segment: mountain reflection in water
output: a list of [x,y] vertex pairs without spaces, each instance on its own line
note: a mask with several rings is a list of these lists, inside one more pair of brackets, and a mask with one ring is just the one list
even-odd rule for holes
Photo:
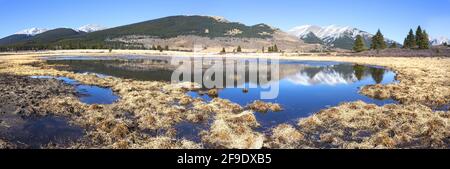
[[[163,81],[170,82],[172,74],[179,66],[170,64],[170,58],[157,58],[153,59],[130,59],[94,60],[82,59],[84,60],[48,60],[47,63],[55,65],[66,65],[59,68],[72,71],[79,73],[93,73],[137,80],[150,81]],[[385,69],[360,65],[356,65],[345,63],[326,64],[326,62],[322,65],[318,64],[310,65],[306,62],[292,61],[296,64],[280,62],[279,71],[279,80],[287,79],[292,83],[306,86],[323,84],[325,85],[349,84],[370,77],[377,83],[382,83]],[[257,62],[253,59],[249,59],[245,65],[245,81],[240,80],[243,78],[238,75],[230,76],[225,76],[226,74],[224,70],[224,83],[227,80],[235,81],[234,85],[238,82],[237,86],[241,86],[243,83],[249,83],[258,84],[258,79],[253,78],[249,78],[249,74],[254,74],[259,71],[257,67]],[[224,69],[231,64],[237,65],[238,62],[244,62],[241,60],[233,60],[224,61]],[[261,78],[266,78],[270,79],[271,70],[269,69],[267,74],[257,74]],[[203,72],[212,65],[203,62]],[[191,60],[191,65],[198,61]],[[227,87],[234,87],[232,86],[224,86]]]
[[[338,105],[343,102],[348,102],[360,100],[370,103],[382,105],[395,102],[391,99],[383,100],[379,100],[359,94],[359,90],[363,85],[380,84],[385,84],[394,82],[395,74],[391,71],[380,67],[337,62],[300,61],[286,60],[280,60],[278,73],[279,91],[278,97],[274,99],[262,100],[268,102],[280,103],[284,110],[280,112],[256,113],[257,120],[261,125],[263,129],[269,128],[281,123],[290,123],[295,124],[298,119],[308,116],[325,108]],[[147,81],[171,81],[172,74],[177,67],[171,64],[171,57],[120,57],[105,59],[92,59],[68,57],[68,58],[56,60],[47,60],[48,63],[53,65],[60,69],[82,73],[86,72],[131,79]],[[244,106],[256,100],[260,100],[260,93],[268,90],[259,84],[257,88],[252,88],[244,92],[242,88],[254,84],[258,84],[258,78],[265,78],[271,79],[269,69],[267,74],[260,73],[257,78],[248,78],[249,74],[254,74],[260,71],[255,65],[257,61],[253,59],[249,60],[235,59],[228,58],[224,63],[225,67],[234,64],[246,62],[245,67],[245,77],[235,75],[230,77],[224,76],[227,80],[232,80],[239,88],[227,86],[219,91],[219,97],[226,99]],[[193,97],[200,97],[208,101],[212,98],[199,92],[188,92]],[[206,58],[202,73],[212,65],[208,63],[212,60],[223,60],[223,58]],[[198,61],[191,58],[183,58],[194,62]]]

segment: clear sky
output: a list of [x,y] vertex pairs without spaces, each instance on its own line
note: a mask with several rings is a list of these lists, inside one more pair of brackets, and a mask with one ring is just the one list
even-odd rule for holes
[[65,27],[76,28],[88,24],[97,24],[109,27],[113,27],[173,15],[205,15],[222,16],[231,21],[236,21],[249,25],[264,23],[286,30],[299,25],[309,24],[323,26],[333,24],[345,26],[350,26],[374,33],[379,27],[386,37],[402,42],[409,29],[421,25],[428,31],[431,36],[445,36],[450,37],[450,0],[0,0],[0,14],[1,18],[0,37],[4,37],[21,30],[33,27],[44,28],[52,28]]

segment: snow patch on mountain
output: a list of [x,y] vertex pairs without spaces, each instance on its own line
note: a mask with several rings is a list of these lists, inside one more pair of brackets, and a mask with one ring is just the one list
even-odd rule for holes
[[291,34],[301,38],[308,35],[309,33],[313,33],[318,37],[322,39],[326,42],[329,42],[335,40],[344,36],[349,36],[355,39],[357,35],[372,37],[373,35],[355,28],[347,26],[343,26],[331,25],[323,27],[312,25],[304,25],[302,26],[296,27],[288,31]]
[[28,35],[33,36],[38,34],[43,33],[49,30],[50,29],[40,28],[29,28],[31,29],[26,29],[15,33],[15,34],[22,35]]
[[93,24],[87,24],[89,25],[85,25],[75,30],[80,31],[87,32],[87,33],[103,30],[108,28],[99,25]]
[[228,23],[230,22],[225,18],[221,16],[208,16],[214,19],[219,22]]
[[[369,40],[374,36],[374,35],[362,30],[348,26],[344,26],[332,25],[321,27],[322,26],[310,25],[305,25],[301,26],[295,27],[289,30],[288,33],[297,37],[301,39],[303,39],[307,38],[311,36],[311,33],[315,35],[320,39],[327,45],[330,46],[334,46],[336,41],[342,39],[351,39],[355,40],[357,35],[361,35],[364,39]],[[385,41],[389,43],[396,43],[396,42],[385,37]]]
[[442,36],[441,36],[434,38],[430,38],[430,43],[434,46],[441,45],[445,43],[450,44],[450,41],[448,37]]

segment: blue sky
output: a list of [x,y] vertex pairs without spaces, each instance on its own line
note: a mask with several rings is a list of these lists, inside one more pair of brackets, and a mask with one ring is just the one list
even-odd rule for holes
[[97,24],[109,27],[117,26],[174,15],[203,15],[224,16],[229,20],[251,25],[259,23],[265,23],[286,30],[298,25],[310,24],[322,26],[332,24],[355,27],[373,33],[379,28],[389,38],[402,42],[409,29],[421,25],[428,31],[431,36],[445,36],[450,37],[450,0],[0,0],[0,11],[1,21],[0,37],[4,37],[23,29],[34,27],[43,28],[50,28],[67,27],[76,28],[88,24]]

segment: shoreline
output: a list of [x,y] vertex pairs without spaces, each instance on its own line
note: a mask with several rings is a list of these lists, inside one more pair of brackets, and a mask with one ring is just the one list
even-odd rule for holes
[[[185,89],[161,82],[146,82],[116,78],[101,79],[92,75],[81,75],[69,72],[55,70],[44,63],[38,57],[63,55],[98,56],[127,55],[160,56],[161,52],[147,53],[140,51],[125,51],[115,50],[111,53],[106,50],[77,50],[73,51],[53,51],[49,53],[23,53],[15,55],[0,54],[0,73],[28,76],[33,75],[42,75],[65,76],[86,84],[110,87],[122,97],[118,103],[101,107],[83,104],[73,97],[54,97],[43,101],[43,104],[50,106],[48,110],[54,114],[70,117],[73,123],[82,126],[93,127],[82,141],[69,147],[74,148],[91,148],[95,147],[112,148],[202,148],[206,145],[224,148],[319,148],[325,144],[332,148],[399,148],[410,147],[435,148],[450,147],[450,133],[449,129],[450,121],[449,110],[433,112],[430,107],[450,103],[450,58],[419,58],[332,56],[281,56],[281,54],[245,54],[211,55],[216,56],[246,58],[274,58],[294,60],[337,61],[383,66],[395,71],[399,82],[394,84],[365,86],[360,91],[363,95],[378,98],[392,98],[399,101],[399,104],[379,106],[358,102],[345,103],[331,108],[327,108],[309,117],[300,120],[297,126],[282,124],[274,128],[270,136],[253,130],[258,124],[252,112],[244,111],[242,107],[223,99],[216,99],[209,103],[185,96]],[[198,122],[210,118],[214,119],[210,130],[201,133],[202,144],[180,139],[172,140],[174,136],[173,125],[184,120]],[[161,130],[166,130],[163,135],[152,137],[143,137],[141,130]],[[112,116],[116,110],[133,112],[133,119]],[[189,52],[177,52],[178,55],[188,57],[195,54],[199,57],[209,55]],[[360,132],[369,130],[372,136],[360,139]],[[41,63],[37,68],[24,64],[33,62]],[[352,132],[350,136],[342,132],[350,128]],[[179,107],[169,104],[175,101],[181,103]],[[149,115],[154,109],[163,112]],[[182,105],[186,103],[195,106],[190,108]],[[93,137],[104,141],[99,142],[92,139]],[[319,139],[314,137],[320,130]],[[407,146],[416,142],[421,144]],[[155,108],[149,109],[148,104]],[[324,131],[323,126],[328,126]],[[392,133],[398,134],[391,137]],[[97,118],[103,118],[99,122]],[[333,125],[337,121],[339,125]]]

